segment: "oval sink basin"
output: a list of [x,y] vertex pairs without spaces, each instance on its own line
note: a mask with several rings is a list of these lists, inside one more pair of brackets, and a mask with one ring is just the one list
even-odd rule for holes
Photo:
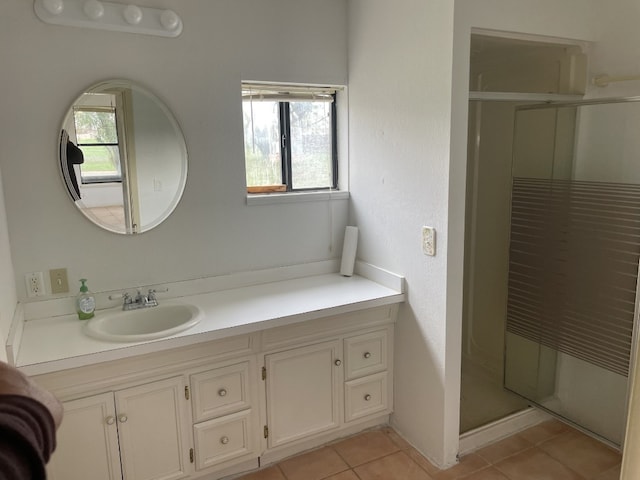
[[127,311],[107,312],[98,313],[84,325],[84,331],[87,335],[97,339],[121,342],[129,342],[151,340],[170,336],[188,329],[199,323],[203,315],[202,311],[196,306],[189,304],[167,303],[158,306]]

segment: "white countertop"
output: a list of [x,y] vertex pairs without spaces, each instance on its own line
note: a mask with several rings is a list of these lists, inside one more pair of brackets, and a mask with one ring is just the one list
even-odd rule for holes
[[[295,323],[404,301],[404,293],[360,276],[345,277],[335,273],[331,273],[230,289],[172,299],[164,301],[190,303],[200,307],[204,314],[203,320],[190,329],[170,337],[151,341],[122,343],[97,340],[82,333],[84,322],[79,320],[75,314],[25,321],[15,364],[28,375],[36,375],[185,346]],[[114,310],[96,310],[97,316]]]

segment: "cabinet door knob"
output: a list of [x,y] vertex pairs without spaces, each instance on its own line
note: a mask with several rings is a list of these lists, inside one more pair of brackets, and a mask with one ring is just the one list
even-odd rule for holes
[[336,366],[340,366],[342,363],[343,362],[339,359],[336,359],[334,363]]
[[128,419],[128,417],[127,416],[123,414],[118,417],[119,422],[121,423],[125,423]]
[[365,359],[369,359],[371,357],[371,353],[369,352],[365,352],[363,355]]
[[229,443],[229,438],[227,436],[223,436],[222,438],[221,436],[220,442],[221,444],[225,445]]
[[366,394],[364,397],[365,402],[366,401],[370,401],[372,397],[371,396],[370,394]]
[[110,416],[106,417],[105,421],[107,425],[113,425],[115,422],[115,417],[113,416]]
[[224,397],[227,395],[227,390],[223,388],[219,390],[218,393],[219,396]]

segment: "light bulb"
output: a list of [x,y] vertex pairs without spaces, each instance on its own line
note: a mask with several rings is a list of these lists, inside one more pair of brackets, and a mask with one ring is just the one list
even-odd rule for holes
[[104,7],[100,1],[96,0],[86,0],[83,7],[83,10],[87,17],[93,20],[97,20],[104,15]]
[[63,0],[42,0],[42,4],[46,11],[53,15],[57,15],[61,14],[64,9],[64,5]]
[[160,21],[162,25],[165,29],[169,31],[173,31],[177,29],[180,23],[180,19],[174,11],[170,10],[164,10],[160,17]]
[[126,21],[131,25],[136,25],[140,23],[143,15],[142,10],[138,6],[134,5],[127,5],[124,10],[123,14]]

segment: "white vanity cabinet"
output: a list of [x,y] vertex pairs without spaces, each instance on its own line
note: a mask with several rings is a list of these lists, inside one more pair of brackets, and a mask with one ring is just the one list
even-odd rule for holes
[[58,437],[58,447],[48,467],[51,480],[134,480],[217,479],[247,471],[367,428],[386,423],[392,410],[393,328],[397,308],[395,304],[326,316],[231,337],[53,372],[35,378],[64,401],[65,415]]
[[265,458],[270,462],[285,457],[298,450],[309,448],[367,427],[386,422],[392,410],[392,358],[394,307],[385,307],[324,319],[320,321],[268,330],[263,333],[264,366],[262,375],[264,383],[266,407],[264,433],[266,440]]
[[390,382],[389,361],[391,354],[390,342],[392,341],[393,331],[390,327],[365,334],[348,337],[344,339],[345,362],[345,422],[352,422],[372,415],[391,411],[392,390]]
[[116,420],[115,404],[113,393],[109,392],[95,396],[64,402],[64,419],[57,433],[57,448],[47,467],[48,479],[53,480],[82,480],[89,478],[96,480],[122,480]]
[[47,469],[52,480],[95,479],[177,480],[188,476],[188,443],[186,435],[187,404],[184,396],[185,378],[178,376],[113,392],[106,393],[86,398],[65,402],[65,417],[58,436],[58,447]]
[[259,440],[257,434],[258,410],[254,404],[255,400],[256,377],[255,358],[251,357],[238,362],[195,373],[190,376],[190,383],[192,395],[193,432],[194,444],[194,461],[196,471],[215,471],[222,470],[242,461],[249,461],[258,457]]
[[265,370],[267,414],[267,423],[264,434],[268,441],[268,448],[273,448],[326,431],[338,428],[341,421],[340,417],[341,365],[341,351],[339,342],[335,340],[265,355]]

